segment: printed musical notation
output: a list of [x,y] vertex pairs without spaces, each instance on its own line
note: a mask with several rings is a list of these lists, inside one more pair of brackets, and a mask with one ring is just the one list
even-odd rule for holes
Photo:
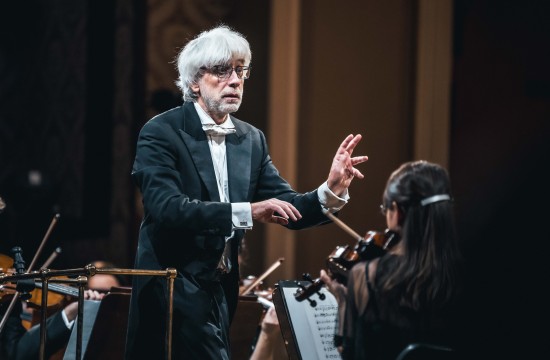
[[336,320],[338,312],[338,307],[335,298],[325,289],[321,289],[324,291],[327,298],[323,301],[319,301],[315,307],[308,306],[305,311],[308,322],[312,331],[313,338],[318,354],[318,359],[341,359],[340,355],[334,345],[334,337],[336,329]]
[[325,299],[317,301],[316,307],[310,306],[309,302],[298,302],[294,297],[295,288],[283,288],[283,293],[286,298],[286,302],[293,329],[300,355],[303,360],[312,360],[327,359],[331,360],[342,359],[334,344],[334,337],[336,330],[336,322],[338,311],[338,307],[337,302],[333,295],[324,288],[320,290],[325,295]]

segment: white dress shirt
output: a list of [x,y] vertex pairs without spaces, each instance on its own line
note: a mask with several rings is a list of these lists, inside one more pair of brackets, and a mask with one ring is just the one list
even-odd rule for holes
[[[227,162],[225,140],[225,135],[218,135],[208,134],[210,149],[215,171],[217,183],[221,201],[230,202],[228,187]],[[318,198],[323,207],[332,213],[339,211],[350,199],[347,189],[343,197],[338,197],[330,190],[326,181],[317,189]],[[231,203],[232,211],[232,221],[233,229],[251,229],[253,224],[250,203]],[[216,123],[202,108],[196,101],[194,104],[204,128]],[[235,127],[228,115],[226,121],[220,125],[228,130]]]

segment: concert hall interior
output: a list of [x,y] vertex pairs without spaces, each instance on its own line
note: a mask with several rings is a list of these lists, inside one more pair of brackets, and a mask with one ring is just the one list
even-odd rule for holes
[[[534,358],[548,352],[541,329],[547,322],[548,304],[544,303],[546,243],[545,225],[550,201],[546,175],[550,148],[550,1],[435,0],[339,1],[324,0],[218,1],[173,0],[54,1],[20,0],[0,3],[0,199],[0,254],[11,256],[11,248],[19,246],[27,266],[37,254],[37,270],[58,247],[61,251],[49,267],[57,270],[83,267],[101,258],[128,270],[133,267],[142,212],[140,193],[130,177],[138,132],[148,119],[182,103],[174,61],[185,40],[223,22],[246,36],[252,47],[252,74],[246,83],[243,104],[235,115],[265,132],[274,164],[297,191],[306,193],[325,181],[334,150],[347,134],[362,133],[363,139],[353,154],[368,155],[369,161],[358,166],[366,178],[352,182],[349,201],[338,217],[359,234],[386,227],[379,213],[380,196],[390,172],[406,161],[424,159],[444,165],[450,172],[459,235],[466,261],[463,340],[472,358]],[[302,273],[316,278],[335,246],[355,244],[355,240],[334,223],[293,232],[273,224],[256,224],[246,235],[247,257],[241,268],[241,276],[259,276],[281,257],[285,261],[263,280],[264,288],[272,288],[280,280],[303,280]],[[41,250],[36,254],[56,213],[60,218]]]

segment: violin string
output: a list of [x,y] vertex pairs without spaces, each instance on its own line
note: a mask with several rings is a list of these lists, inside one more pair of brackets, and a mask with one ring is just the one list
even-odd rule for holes
[[[69,295],[75,297],[79,296],[78,295],[78,289],[74,288],[70,286],[66,286],[59,284],[53,284],[49,283],[48,286],[48,290],[51,290],[65,295]],[[42,289],[43,288],[42,283],[43,282],[36,282],[36,286]]]

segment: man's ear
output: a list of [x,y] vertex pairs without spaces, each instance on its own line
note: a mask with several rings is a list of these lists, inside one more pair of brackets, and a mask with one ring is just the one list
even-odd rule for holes
[[195,83],[192,83],[190,87],[194,93],[195,93],[199,94],[200,92],[200,88],[197,82],[193,82]]

